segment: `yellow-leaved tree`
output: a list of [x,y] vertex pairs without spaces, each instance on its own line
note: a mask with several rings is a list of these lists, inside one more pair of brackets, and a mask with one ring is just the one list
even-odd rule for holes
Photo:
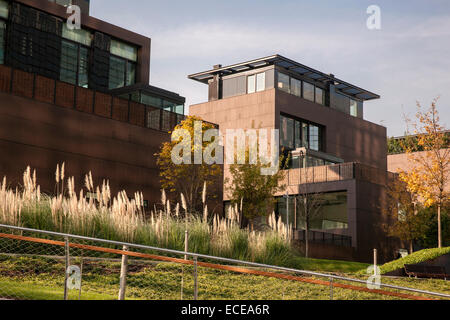
[[[416,139],[406,139],[402,142],[410,163],[410,169],[399,171],[399,178],[406,183],[409,192],[417,195],[420,202],[426,207],[436,207],[438,219],[438,247],[442,248],[442,238],[441,211],[444,206],[448,205],[449,201],[450,161],[450,151],[448,143],[448,138],[445,126],[441,123],[437,106],[438,97],[432,103],[428,110],[423,110],[422,106],[418,102],[417,105],[416,121],[412,121],[406,117],[408,128],[412,128]],[[418,150],[423,150],[420,152],[415,152]]]
[[[174,193],[183,194],[187,208],[190,212],[202,212],[202,195],[206,182],[206,187],[213,192],[209,198],[218,196],[216,188],[222,181],[222,166],[217,164],[209,164],[204,161],[203,156],[204,152],[216,141],[211,137],[211,141],[203,141],[206,132],[211,129],[216,129],[214,125],[203,121],[199,117],[189,116],[175,127],[172,137],[172,141],[163,144],[157,156],[157,164],[160,170],[161,183],[162,187],[170,192]],[[172,151],[181,143],[185,143],[186,148],[181,151],[176,150],[177,156],[183,157],[185,161],[179,164],[173,162]],[[196,154],[201,156],[196,161],[195,156]],[[214,149],[210,154],[215,155]],[[200,126],[195,130],[195,125]],[[182,133],[175,135],[177,131]]]

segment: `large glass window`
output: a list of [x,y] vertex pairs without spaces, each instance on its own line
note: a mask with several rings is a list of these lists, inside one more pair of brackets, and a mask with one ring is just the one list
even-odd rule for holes
[[0,0],[0,17],[8,19],[9,10],[9,6],[8,2],[4,1],[5,0]]
[[72,42],[63,40],[61,46],[61,61],[60,80],[66,82],[76,85],[84,87],[88,87],[88,49],[77,44]]
[[309,208],[303,204],[305,200],[314,201],[315,205],[316,203],[317,210],[313,217],[310,216],[310,230],[329,230],[348,229],[347,196],[347,192],[334,192],[332,193],[327,193],[311,196],[299,196],[297,199],[297,229],[305,229],[305,208]]
[[137,52],[137,48],[131,45],[115,40],[111,40],[110,53],[113,55],[110,57],[109,88],[112,89],[133,85],[136,80],[136,70]]
[[278,72],[278,87],[279,89],[288,93],[290,93],[290,80],[289,76],[283,73]]
[[315,86],[307,82],[303,82],[303,95],[304,99],[314,102],[315,96],[314,87]]
[[250,75],[252,76],[248,76],[247,81],[247,93],[251,94],[256,92],[256,76],[254,75]]
[[123,87],[125,86],[126,61],[123,59],[118,58],[111,56],[110,59],[109,81],[109,88],[112,89]]
[[136,62],[137,60],[137,48],[131,45],[115,40],[111,40],[111,44],[110,49],[111,54],[124,58],[128,60]]
[[307,121],[299,120],[292,119],[287,116],[280,115],[280,146],[290,150],[304,147],[312,150],[319,151],[323,151],[321,143],[323,134],[323,128],[317,125],[312,124]]
[[358,115],[358,105],[357,101],[350,99],[350,115],[354,117],[357,117]]
[[263,73],[259,73],[255,75],[251,75],[247,77],[247,93],[251,93],[260,92],[265,90],[266,75],[264,71]]
[[313,150],[318,151],[320,150],[320,144],[319,127],[313,125],[309,125],[309,148]]
[[78,29],[70,30],[67,26],[64,22],[62,32],[62,37],[64,38],[84,45],[90,47],[92,42],[92,33],[86,30],[82,29]]
[[319,104],[324,105],[324,92],[321,88],[317,87],[315,87],[315,102]]
[[291,88],[290,90],[291,94],[295,95],[299,97],[301,97],[302,96],[301,81],[294,78],[291,78]]
[[256,86],[256,91],[259,92],[264,91],[265,89],[265,74],[264,72],[256,75],[256,81],[257,79]]
[[4,57],[5,39],[5,32],[6,24],[2,21],[0,21],[0,64],[4,64]]
[[283,116],[280,117],[281,120],[280,135],[280,141],[281,147],[284,147],[290,149],[294,149],[294,120]]

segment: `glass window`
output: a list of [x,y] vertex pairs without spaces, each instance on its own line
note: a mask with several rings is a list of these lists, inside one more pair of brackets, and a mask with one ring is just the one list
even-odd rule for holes
[[6,18],[6,19],[8,18],[9,10],[9,6],[8,2],[4,1],[5,0],[0,0],[0,17]]
[[350,98],[350,115],[354,117],[357,117],[358,115],[358,105],[357,101],[351,100]]
[[172,102],[165,100],[163,100],[163,109],[170,112],[174,112],[174,111],[176,104]]
[[256,75],[257,79],[256,86],[256,91],[259,92],[264,91],[265,89],[265,73],[260,73]]
[[315,99],[316,103],[323,105],[324,105],[324,90],[320,88],[316,87],[315,96],[316,97]]
[[288,75],[278,72],[278,88],[285,92],[290,93],[290,80]]
[[308,136],[309,132],[308,124],[306,123],[302,123],[302,147],[309,148],[309,140]]
[[175,108],[175,113],[182,115],[184,115],[184,105],[177,105]]
[[247,93],[255,93],[256,91],[256,76],[254,75],[250,75],[252,76],[248,76],[247,81]]
[[306,82],[303,82],[303,97],[307,100],[314,102],[315,95],[314,90],[314,85],[311,84]]
[[160,108],[162,108],[162,100],[161,98],[157,98],[146,94],[141,94],[141,100],[140,102],[144,104]]
[[112,89],[123,87],[124,87],[125,83],[125,81],[126,61],[122,59],[111,56],[110,59],[109,81],[109,88]]
[[135,63],[131,62],[128,62],[127,64],[126,83],[127,86],[132,85],[135,83],[136,77],[136,67]]
[[92,33],[86,30],[82,29],[77,29],[71,30],[68,28],[66,23],[64,23],[63,26],[62,33],[62,37],[64,38],[87,46],[90,47],[92,42]]
[[299,97],[301,97],[301,81],[294,78],[291,78],[291,94],[295,95]]
[[77,44],[72,42],[63,40],[61,46],[61,61],[60,80],[69,83],[87,88],[88,86],[88,71],[89,59],[88,61],[89,50],[88,49]]
[[79,65],[78,72],[78,85],[83,87],[88,88],[88,67],[89,63],[88,56],[88,49],[83,47],[80,47]]
[[298,121],[295,121],[295,148],[297,149],[303,147],[302,140],[302,123]]
[[113,54],[131,61],[137,62],[137,48],[134,46],[115,40],[111,40],[110,52]]
[[78,58],[78,45],[71,42],[66,41],[62,41],[61,57],[61,61],[60,80],[66,82],[76,85],[77,83]]
[[319,128],[319,127],[313,125],[309,125],[309,148],[313,150],[318,151],[320,150]]
[[281,123],[280,124],[280,134],[281,146],[290,149],[294,149],[294,120],[283,116],[281,116],[280,119]]
[[0,64],[4,64],[4,57],[5,39],[5,30],[6,26],[4,22],[2,21],[0,21]]

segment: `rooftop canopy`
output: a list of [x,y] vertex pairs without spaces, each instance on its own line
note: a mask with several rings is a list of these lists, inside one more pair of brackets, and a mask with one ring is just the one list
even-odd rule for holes
[[302,76],[308,78],[312,81],[317,81],[325,83],[334,82],[337,91],[341,92],[344,94],[363,100],[368,100],[379,99],[380,96],[364,89],[358,87],[336,78],[332,75],[323,73],[319,71],[289,59],[277,54],[271,56],[250,61],[224,67],[220,66],[211,70],[189,75],[188,78],[194,80],[207,84],[209,80],[218,74],[224,76],[272,65],[276,65],[297,73]]

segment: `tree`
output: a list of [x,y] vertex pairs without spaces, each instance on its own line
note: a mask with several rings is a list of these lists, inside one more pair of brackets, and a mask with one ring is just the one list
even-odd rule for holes
[[448,186],[450,178],[450,150],[448,147],[447,134],[445,128],[440,122],[439,114],[437,108],[437,99],[434,99],[429,109],[424,111],[418,102],[417,105],[416,121],[412,121],[406,118],[407,125],[413,127],[414,133],[417,137],[417,144],[424,152],[414,152],[414,146],[404,142],[404,148],[412,165],[412,169],[408,171],[400,171],[400,179],[406,183],[409,191],[414,194],[418,195],[420,200],[425,207],[437,206],[438,232],[438,247],[442,248],[442,235],[441,214],[442,208],[448,204],[449,200]]
[[251,230],[254,228],[252,220],[258,217],[265,216],[273,211],[275,200],[274,194],[284,189],[282,182],[284,178],[284,173],[281,169],[272,175],[262,175],[261,170],[270,166],[262,164],[259,159],[256,164],[249,164],[249,154],[247,150],[245,164],[234,164],[230,166],[231,179],[226,180],[226,185],[227,191],[230,195],[232,204],[242,206],[241,210],[244,217],[251,221]]
[[[188,143],[189,154],[187,156],[184,152],[182,156],[190,159],[190,163],[175,164],[172,158],[172,152],[177,145],[185,139],[175,137],[172,142],[165,142],[162,146],[160,152],[156,154],[157,158],[157,164],[160,170],[161,183],[162,187],[173,193],[177,192],[183,194],[186,202],[187,209],[190,211],[202,212],[202,195],[205,181],[209,190],[213,189],[221,183],[222,171],[221,165],[215,164],[208,164],[202,160],[200,164],[195,164],[194,157],[196,151],[201,151],[202,156],[209,145],[217,141],[204,142],[203,137],[206,131],[216,127],[212,124],[204,122],[198,117],[190,116],[176,126],[174,130],[186,130],[190,135]],[[195,122],[201,122],[202,141],[200,146],[195,143]]]
[[323,200],[322,193],[317,192],[312,188],[311,183],[308,178],[309,174],[308,174],[311,168],[304,168],[299,173],[299,193],[297,197],[297,204],[298,210],[297,214],[299,218],[303,221],[305,230],[305,257],[308,258],[309,256],[309,233],[311,221],[320,216],[323,204]]
[[393,223],[390,222],[385,226],[389,235],[400,239],[400,240],[408,243],[410,253],[413,253],[414,249],[413,245],[415,240],[416,241],[424,238],[429,227],[420,211],[417,195],[413,194],[408,191],[407,185],[396,176],[388,184],[386,193],[387,195],[387,203],[383,210],[387,216],[393,217]]

